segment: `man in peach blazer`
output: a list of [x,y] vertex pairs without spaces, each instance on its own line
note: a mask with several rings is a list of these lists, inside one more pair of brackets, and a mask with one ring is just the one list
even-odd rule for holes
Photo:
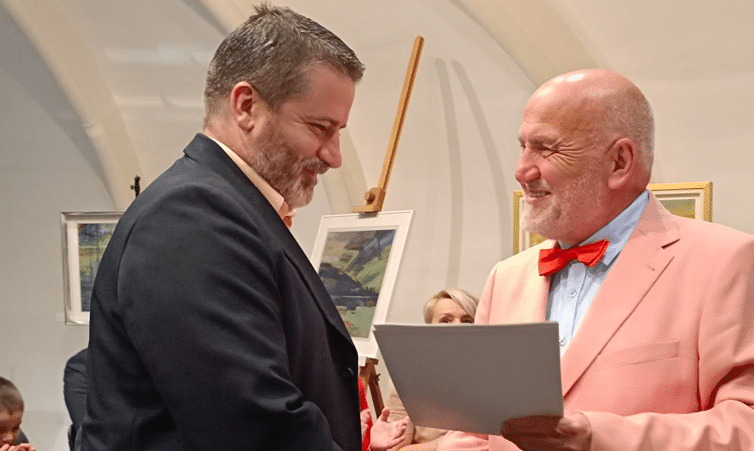
[[538,265],[539,250],[572,246],[600,238],[611,239],[602,261],[589,267],[575,260],[568,271],[586,271],[584,309],[575,308],[572,336],[559,325],[567,344],[561,360],[565,413],[562,418],[530,417],[501,423],[501,437],[452,432],[440,443],[439,450],[664,450],[754,450],[754,237],[719,225],[673,216],[646,189],[651,168],[653,127],[650,107],[637,87],[622,76],[605,70],[588,70],[558,76],[538,89],[527,104],[521,129],[522,154],[515,174],[526,195],[525,225],[551,239],[497,264],[489,278],[477,310],[476,323],[519,323],[554,319],[569,301],[563,299],[575,294],[569,289],[558,292],[554,284],[566,283],[557,273],[541,277]]

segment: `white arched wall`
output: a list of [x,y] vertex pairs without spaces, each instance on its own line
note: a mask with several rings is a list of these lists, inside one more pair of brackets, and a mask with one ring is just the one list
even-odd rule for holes
[[[4,63],[0,70],[0,113],[2,152],[0,163],[0,238],[0,289],[2,296],[0,315],[4,339],[0,340],[0,374],[11,379],[19,386],[26,404],[23,427],[38,449],[57,449],[66,444],[65,432],[70,422],[63,400],[62,384],[63,368],[67,358],[87,345],[88,328],[63,325],[63,289],[60,211],[105,211],[127,207],[133,197],[129,186],[141,171],[120,115],[85,42],[78,38],[77,30],[66,20],[67,16],[52,1],[26,2],[0,0],[3,25],[2,51]],[[18,48],[7,47],[8,42],[14,43]]]
[[0,164],[0,256],[0,321],[3,337],[0,341],[0,374],[15,382],[23,394],[26,405],[23,428],[38,450],[51,450],[58,434],[66,428],[70,421],[63,402],[63,368],[67,358],[87,345],[89,328],[63,325],[63,289],[60,211],[102,211],[114,209],[110,194],[91,164],[56,121],[16,79],[0,68],[0,122],[5,130],[17,131],[2,134],[2,156]]
[[130,188],[135,176],[141,174],[141,169],[119,110],[85,42],[79,36],[79,32],[67,19],[67,13],[59,8],[57,2],[50,0],[36,0],[32,2],[21,0],[0,0],[6,9],[25,32],[53,73],[69,99],[95,149],[105,176],[104,180],[116,209],[125,209],[134,196]]
[[[359,87],[348,130],[352,146],[344,146],[358,168],[344,168],[337,183],[329,179],[318,187],[314,203],[298,212],[293,232],[306,252],[310,252],[321,215],[347,212],[378,179],[413,39],[419,33],[427,39],[385,204],[385,210],[413,209],[415,213],[388,321],[420,322],[423,301],[440,287],[458,285],[478,293],[491,266],[511,253],[511,192],[518,187],[512,175],[518,152],[516,138],[522,105],[538,83],[557,72],[573,69],[570,64],[631,68],[612,44],[600,48],[591,42],[586,53],[582,32],[559,36],[557,30],[574,30],[572,20],[563,19],[560,2],[536,1],[520,6],[478,0],[337,1],[293,0],[285,3],[332,29],[356,50],[368,67]],[[2,216],[0,288],[5,295],[1,318],[17,340],[2,344],[0,370],[20,380],[28,402],[28,429],[40,449],[49,449],[49,429],[68,418],[62,405],[60,373],[64,359],[86,343],[86,328],[63,326],[58,319],[62,305],[58,212],[71,210],[92,211],[111,209],[130,201],[131,169],[99,181],[96,171],[31,94],[10,77],[3,75],[1,102],[14,102],[19,111],[2,110],[3,118],[19,128],[34,122],[36,133],[3,135],[3,157],[0,161]],[[715,183],[715,221],[754,233],[754,218],[747,208],[754,194],[747,186],[752,159],[746,150],[753,132],[748,123],[754,103],[751,72],[717,75],[705,80],[658,79],[645,72],[628,74],[647,92],[658,119],[658,155],[654,181],[689,181],[711,178]],[[180,155],[180,146],[192,137],[185,132],[159,123],[146,130],[132,119],[125,119],[125,132],[124,142],[134,142],[148,180]],[[86,7],[86,2],[31,2],[0,0],[28,30],[49,25],[55,14],[66,22],[66,6]],[[217,21],[232,28],[250,12],[244,1],[218,0],[204,3],[211,12],[214,5],[230,5],[229,18]],[[46,37],[48,47],[65,41],[82,53],[91,42],[72,42],[69,37],[84,32],[85,20],[63,36]],[[214,49],[205,23],[183,23],[185,33]],[[110,117],[114,107],[107,99],[100,108],[83,115],[85,127]],[[180,7],[181,0],[164,1],[150,14],[178,29],[182,25],[161,9]],[[77,72],[59,83],[71,93],[88,83],[88,75]],[[606,13],[585,22],[619,28],[615,40],[628,35],[627,30],[605,20]],[[202,112],[198,109],[185,113],[198,128]],[[119,159],[119,151],[110,149],[110,156],[98,156],[102,163]],[[56,74],[68,61],[49,63]],[[116,203],[111,189],[126,191]],[[582,17],[585,11],[570,11],[571,17]],[[640,20],[631,20],[622,27],[634,27]],[[595,57],[594,47],[609,58]],[[502,23],[490,18],[503,15]]]

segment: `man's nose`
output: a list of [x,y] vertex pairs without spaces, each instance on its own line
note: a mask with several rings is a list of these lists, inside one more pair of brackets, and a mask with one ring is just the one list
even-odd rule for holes
[[541,176],[538,168],[534,162],[532,152],[526,149],[524,149],[521,154],[515,171],[515,178],[522,186],[535,180]]
[[334,133],[333,135],[322,148],[319,156],[330,168],[337,169],[342,165],[342,155],[340,150],[339,133]]

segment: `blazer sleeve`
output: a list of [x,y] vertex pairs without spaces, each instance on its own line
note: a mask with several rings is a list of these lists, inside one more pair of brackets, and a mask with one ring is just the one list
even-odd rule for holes
[[117,292],[124,323],[134,346],[178,428],[192,449],[293,450],[341,450],[332,440],[327,420],[317,405],[305,399],[292,380],[287,347],[296,345],[287,342],[283,325],[285,318],[276,277],[282,265],[290,265],[263,231],[264,224],[255,223],[247,206],[241,205],[218,188],[189,186],[171,192],[169,201],[161,201],[143,211],[133,226],[120,263]]
[[64,369],[64,399],[74,430],[78,430],[80,426],[86,411],[86,400],[88,384],[88,379],[86,369],[87,350],[86,348],[69,358]]
[[754,449],[754,331],[754,238],[750,237],[742,241],[737,234],[738,244],[729,246],[721,243],[726,248],[714,262],[688,260],[687,265],[701,265],[713,273],[712,282],[699,288],[704,303],[699,325],[698,352],[699,394],[701,411],[687,414],[645,413],[624,417],[608,413],[584,412],[593,426],[592,451],[612,450],[643,451],[662,449],[680,451],[724,450],[733,449]]

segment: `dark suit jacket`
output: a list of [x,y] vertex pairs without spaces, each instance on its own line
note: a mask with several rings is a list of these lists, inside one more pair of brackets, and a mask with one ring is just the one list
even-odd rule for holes
[[120,220],[99,267],[92,298],[89,351],[90,388],[82,435],[84,450],[196,450],[215,449],[279,451],[361,449],[357,381],[357,353],[337,311],[315,270],[271,205],[218,145],[201,133],[184,149],[184,156],[140,194]]
[[88,387],[88,380],[86,372],[87,349],[85,348],[69,358],[64,369],[64,400],[72,422],[73,428],[77,431],[80,426],[86,410],[86,395]]
[[86,397],[88,389],[88,377],[86,371],[87,349],[85,348],[69,358],[64,369],[64,398],[67,409],[72,422],[68,434],[70,450],[80,450],[80,436],[79,432],[83,418],[86,412]]

